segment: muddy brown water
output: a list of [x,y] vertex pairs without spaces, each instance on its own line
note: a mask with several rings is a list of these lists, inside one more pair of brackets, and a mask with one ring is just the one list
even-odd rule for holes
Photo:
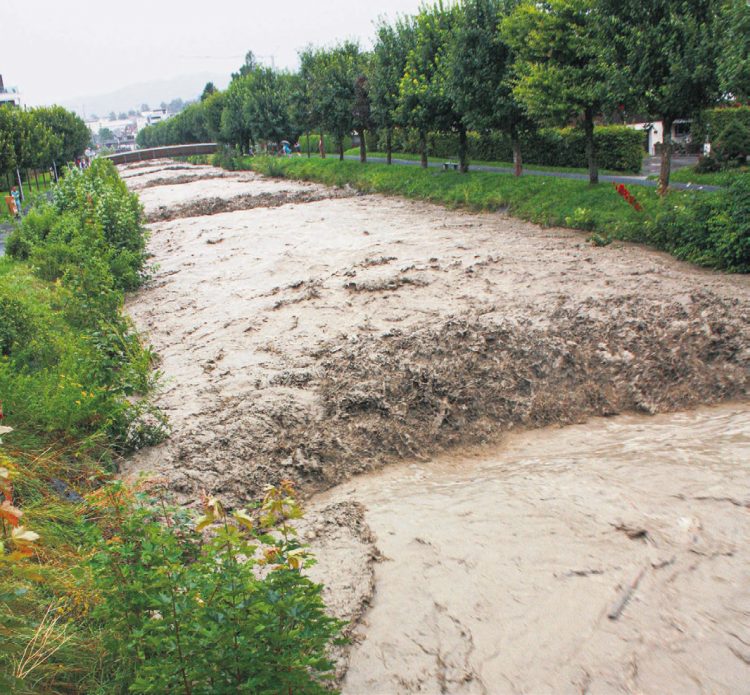
[[[172,422],[173,434],[163,445],[142,451],[124,465],[125,476],[159,473],[185,502],[210,489],[230,504],[241,504],[281,477],[292,477],[311,498],[303,533],[320,560],[312,575],[323,583],[330,610],[348,621],[353,645],[336,653],[344,692],[359,695],[401,693],[750,692],[750,508],[750,411],[746,403],[750,357],[750,279],[700,270],[644,248],[623,243],[595,250],[575,231],[542,228],[500,215],[476,215],[430,205],[199,167],[156,162],[121,169],[153,218],[150,248],[157,266],[152,282],[128,301],[128,311],[159,354],[164,386],[157,400]],[[617,415],[634,409],[656,415]]]
[[750,669],[750,407],[736,404],[675,414],[600,418],[581,425],[515,434],[501,447],[441,457],[427,462],[398,464],[355,479],[317,498],[313,509],[344,500],[361,502],[382,559],[374,565],[375,591],[352,650],[343,692],[354,695],[397,693],[731,693],[748,692]]

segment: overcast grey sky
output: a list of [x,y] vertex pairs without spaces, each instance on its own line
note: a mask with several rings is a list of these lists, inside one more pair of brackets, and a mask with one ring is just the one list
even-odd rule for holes
[[27,105],[50,104],[81,96],[105,93],[135,83],[208,71],[228,74],[240,65],[248,48],[268,64],[272,55],[278,67],[295,67],[297,51],[309,43],[326,45],[345,38],[359,39],[363,46],[369,46],[377,17],[414,13],[422,0],[220,0],[121,0],[0,0],[0,71],[7,85],[19,86]]

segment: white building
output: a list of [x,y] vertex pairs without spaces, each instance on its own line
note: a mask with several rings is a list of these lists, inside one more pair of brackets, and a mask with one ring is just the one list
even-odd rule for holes
[[[652,156],[656,155],[656,145],[664,143],[664,135],[663,122],[659,121],[654,122],[634,123],[625,124],[629,127],[640,130],[648,131],[648,154]],[[676,119],[672,125],[671,132],[673,145],[687,145],[691,143],[691,120],[685,119]]]
[[86,124],[91,132],[95,135],[103,128],[107,128],[116,134],[129,128],[130,127],[135,125],[136,117],[131,118],[111,120],[105,118],[87,121]]
[[3,82],[2,75],[0,75],[0,106],[9,104],[17,107],[21,105],[21,96],[17,87],[5,87]]
[[165,109],[156,109],[154,110],[142,112],[140,116],[137,119],[137,130],[139,131],[143,128],[160,122],[167,119],[171,116]]

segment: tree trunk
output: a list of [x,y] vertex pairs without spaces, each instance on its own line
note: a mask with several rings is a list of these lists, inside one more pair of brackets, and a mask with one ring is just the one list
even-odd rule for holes
[[321,158],[325,159],[326,158],[325,147],[324,137],[322,132],[320,132],[319,149],[319,151]]
[[522,156],[520,140],[518,134],[514,132],[511,136],[512,149],[513,153],[514,175],[518,177],[522,175]]
[[664,117],[662,121],[663,129],[663,141],[661,153],[660,170],[658,188],[659,195],[663,196],[667,193],[669,184],[671,169],[672,145],[671,129],[673,120],[668,117]]
[[465,174],[468,170],[468,149],[466,127],[461,126],[459,130],[459,149],[458,153],[459,159],[459,171]]
[[426,132],[420,130],[419,140],[420,162],[422,168],[428,168],[427,147],[426,136]]
[[308,129],[307,134],[307,158],[310,159],[311,157],[310,136],[310,132]]
[[363,128],[360,133],[360,163],[366,163],[367,159],[366,141],[365,136],[366,131]]
[[343,161],[344,159],[344,139],[345,138],[341,137],[338,139],[339,161]]
[[593,111],[589,109],[585,110],[584,127],[586,143],[586,154],[588,166],[590,185],[594,185],[599,183],[598,167],[594,139],[594,132]]
[[387,164],[392,164],[392,128],[388,128],[386,132],[386,154]]

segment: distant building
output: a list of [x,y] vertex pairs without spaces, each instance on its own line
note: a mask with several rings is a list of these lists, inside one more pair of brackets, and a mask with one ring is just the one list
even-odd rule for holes
[[8,105],[20,107],[21,103],[21,96],[17,87],[5,87],[2,76],[0,74],[0,106]]
[[86,121],[86,125],[88,126],[92,133],[97,134],[102,128],[106,128],[115,133],[125,130],[136,125],[136,117],[131,117],[133,118],[110,120],[105,118]]
[[[648,133],[648,141],[647,148],[649,155],[656,155],[660,150],[664,140],[664,133],[663,124],[660,120],[653,122],[627,123],[628,127],[644,131]],[[672,142],[674,147],[679,148],[686,148],[692,143],[691,132],[691,125],[692,121],[688,119],[678,119],[673,122],[671,129]]]
[[86,124],[94,137],[97,141],[101,131],[106,129],[112,135],[99,142],[99,146],[108,148],[117,152],[128,151],[136,149],[135,138],[137,130],[136,116],[128,119],[118,119],[114,120],[104,119],[99,119],[87,121]]
[[164,120],[168,119],[171,115],[166,109],[155,109],[150,111],[144,111],[137,119],[137,128],[139,131],[147,126],[154,125]]

